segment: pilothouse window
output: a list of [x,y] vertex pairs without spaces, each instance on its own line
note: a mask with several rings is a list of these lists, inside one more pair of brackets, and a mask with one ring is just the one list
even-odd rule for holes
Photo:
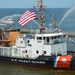
[[43,37],[43,40],[45,40],[45,37]]
[[37,37],[37,40],[42,40],[42,37]]
[[46,51],[44,51],[44,54],[46,54]]
[[56,39],[60,38],[60,36],[52,36],[51,39]]
[[54,39],[58,38],[56,37],[58,36],[54,36]]
[[49,42],[49,37],[47,37],[47,42]]
[[60,38],[60,36],[57,37]]
[[50,38],[53,39],[53,37]]

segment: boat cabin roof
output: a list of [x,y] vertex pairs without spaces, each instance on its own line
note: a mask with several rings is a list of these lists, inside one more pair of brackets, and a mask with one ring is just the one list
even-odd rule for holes
[[37,37],[41,37],[39,36],[43,37],[41,36],[46,37],[57,36],[62,36],[64,34],[62,33],[52,33],[48,34],[36,34]]

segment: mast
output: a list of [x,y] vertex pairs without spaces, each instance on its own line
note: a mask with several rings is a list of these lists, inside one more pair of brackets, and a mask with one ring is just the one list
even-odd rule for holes
[[54,27],[56,32],[58,32],[58,26],[56,20],[56,12],[54,15]]
[[42,10],[43,6],[43,0],[37,0],[38,4],[38,6],[40,9],[40,30],[42,30],[43,24],[43,18],[44,18]]

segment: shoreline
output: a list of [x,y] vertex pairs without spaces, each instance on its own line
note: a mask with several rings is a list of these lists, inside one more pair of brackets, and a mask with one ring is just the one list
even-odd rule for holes
[[[31,33],[36,34],[34,33],[39,33],[39,29],[35,30],[22,29],[4,29],[6,30],[2,30],[6,32],[15,31],[20,31],[22,33]],[[71,37],[75,37],[75,32],[65,32],[67,35]]]

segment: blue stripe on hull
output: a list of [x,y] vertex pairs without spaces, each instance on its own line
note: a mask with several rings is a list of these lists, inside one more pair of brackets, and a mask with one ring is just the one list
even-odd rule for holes
[[55,60],[54,61],[53,67],[57,67],[57,63],[60,56],[56,56]]

